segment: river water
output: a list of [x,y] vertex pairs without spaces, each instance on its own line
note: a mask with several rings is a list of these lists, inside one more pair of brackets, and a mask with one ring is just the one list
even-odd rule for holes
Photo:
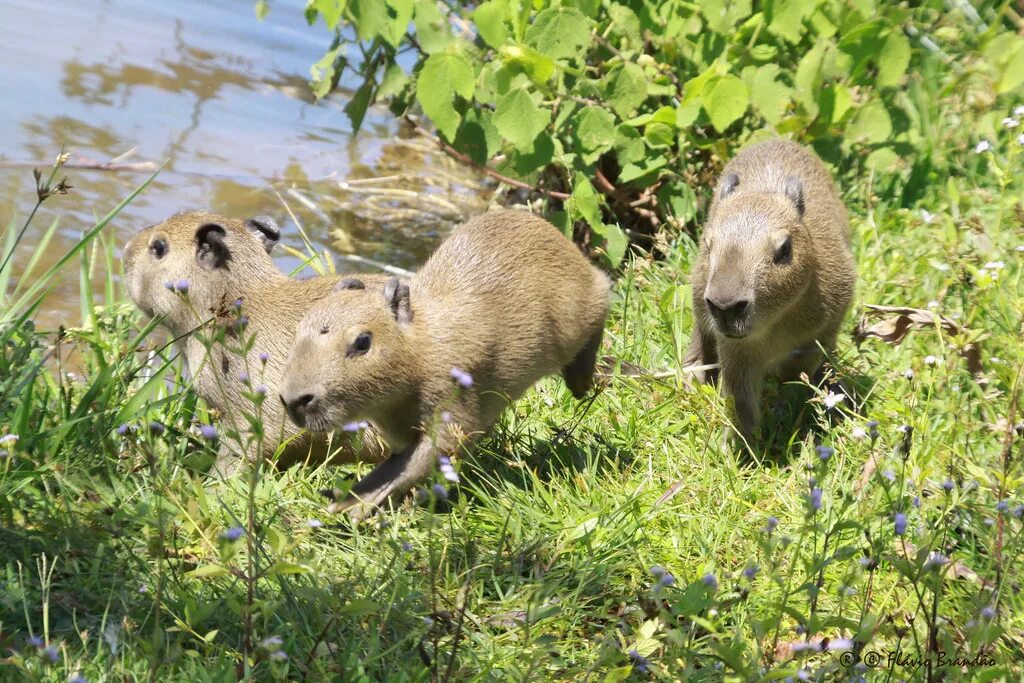
[[[136,231],[183,209],[202,208],[239,216],[270,214],[285,228],[284,244],[303,247],[292,211],[317,248],[328,248],[339,257],[338,270],[365,269],[343,259],[348,253],[405,268],[417,266],[455,222],[485,208],[490,189],[474,175],[398,124],[383,107],[372,108],[355,138],[343,109],[354,83],[343,80],[341,89],[319,104],[312,103],[307,81],[310,65],[321,56],[331,37],[323,24],[307,26],[301,0],[273,0],[268,17],[257,21],[251,1],[46,0],[4,0],[0,5],[0,79],[5,97],[0,112],[0,226],[23,221],[35,202],[32,167],[46,168],[63,148],[72,155],[64,174],[74,190],[47,200],[17,254],[15,280],[54,216],[60,216],[59,233],[49,246],[36,274],[73,245],[79,236],[166,160],[166,166],[147,190],[112,222],[104,237],[118,248]],[[79,324],[78,263],[72,264],[37,316],[42,327]],[[103,272],[97,266],[92,274],[97,303],[102,303]],[[302,261],[281,253],[281,266],[291,269]],[[358,181],[346,190],[341,181]]]

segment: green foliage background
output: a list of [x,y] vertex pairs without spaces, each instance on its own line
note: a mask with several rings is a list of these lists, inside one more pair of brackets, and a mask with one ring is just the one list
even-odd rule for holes
[[[939,0],[912,5],[863,0],[682,1],[678,0],[491,0],[471,6],[427,0],[310,0],[306,12],[310,23],[320,20],[335,34],[331,49],[312,69],[316,94],[324,97],[350,68],[362,81],[346,109],[357,131],[370,104],[385,100],[399,117],[421,108],[444,142],[476,163],[530,184],[555,201],[549,214],[568,231],[575,221],[584,224],[612,266],[620,262],[628,245],[623,228],[650,232],[666,223],[693,228],[703,194],[719,167],[738,147],[761,136],[786,135],[810,144],[846,178],[873,176],[877,188],[896,192],[905,207],[920,199],[926,187],[958,169],[957,149],[935,144],[955,120],[967,116],[975,135],[993,135],[1001,115],[988,111],[997,96],[1019,90],[1024,78],[1024,40],[1001,18],[987,25],[981,14],[1010,16],[1010,3],[981,3],[977,11],[965,2],[952,14]],[[401,53],[412,50],[417,60],[410,74],[399,65]],[[357,65],[348,59],[353,36],[362,54]],[[966,103],[967,111],[944,110],[944,102]]]

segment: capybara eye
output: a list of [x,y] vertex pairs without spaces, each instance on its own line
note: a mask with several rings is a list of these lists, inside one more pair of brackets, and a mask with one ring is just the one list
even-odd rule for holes
[[350,347],[347,356],[350,357],[365,354],[370,349],[372,341],[372,334],[368,332],[359,334]]
[[149,249],[150,253],[157,259],[162,259],[167,253],[169,249],[166,240],[161,238],[157,238],[150,244]]
[[777,264],[786,264],[790,262],[792,258],[792,251],[791,238],[787,237],[783,243],[777,248],[774,257],[774,262]]

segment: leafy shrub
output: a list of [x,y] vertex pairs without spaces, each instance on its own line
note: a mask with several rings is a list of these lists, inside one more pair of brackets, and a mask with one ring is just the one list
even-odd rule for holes
[[[363,80],[345,109],[357,131],[370,104],[387,100],[396,116],[406,116],[418,104],[449,150],[494,173],[526,184],[551,200],[551,218],[567,230],[578,222],[614,266],[622,259],[628,243],[623,228],[649,232],[665,224],[691,226],[722,159],[753,138],[781,133],[811,143],[822,157],[842,170],[879,175],[878,182],[897,186],[904,206],[915,202],[929,183],[947,174],[955,163],[935,145],[945,114],[933,110],[952,91],[970,90],[973,109],[985,114],[997,95],[1018,90],[1024,80],[1024,39],[1006,29],[994,3],[948,12],[938,0],[912,7],[868,0],[679,1],[675,0],[489,0],[471,7],[431,0],[309,0],[305,13],[310,24],[321,18],[335,36],[330,50],[312,68],[316,96],[326,96],[348,68]],[[353,65],[346,41],[355,38],[363,56]],[[996,127],[995,113],[978,122],[982,130]],[[401,67],[410,51],[416,58],[411,74]]]

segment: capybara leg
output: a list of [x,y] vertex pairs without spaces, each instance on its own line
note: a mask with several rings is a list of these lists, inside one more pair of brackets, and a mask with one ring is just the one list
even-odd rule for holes
[[429,437],[421,437],[418,441],[401,452],[393,455],[376,466],[369,474],[354,485],[348,497],[343,501],[329,507],[330,512],[346,512],[353,521],[359,521],[369,516],[390,498],[396,499],[427,477],[433,469],[436,458],[436,448]]
[[594,334],[566,367],[562,371],[563,378],[568,388],[576,399],[582,399],[592,387],[597,355],[600,348],[603,332],[603,326]]

